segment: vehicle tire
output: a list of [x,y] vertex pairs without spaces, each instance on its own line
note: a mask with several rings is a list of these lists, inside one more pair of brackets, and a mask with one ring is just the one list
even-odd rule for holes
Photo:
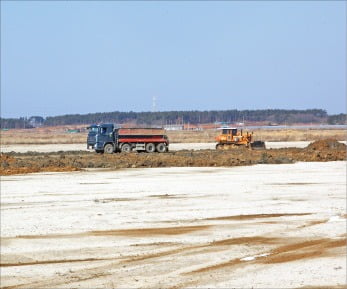
[[146,152],[151,153],[155,152],[156,147],[155,146],[153,143],[150,143],[146,144]]
[[112,154],[114,152],[114,148],[112,144],[106,144],[104,148],[104,152],[108,154]]
[[166,146],[164,143],[159,143],[158,145],[157,143],[156,150],[157,152],[162,153],[166,152],[167,151]]
[[130,144],[125,143],[125,145],[124,143],[121,147],[121,152],[126,152],[127,153],[131,152],[131,148]]

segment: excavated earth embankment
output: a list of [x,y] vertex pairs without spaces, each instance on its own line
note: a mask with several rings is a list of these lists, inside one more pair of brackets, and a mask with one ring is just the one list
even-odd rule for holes
[[119,153],[110,155],[106,154],[97,154],[93,152],[78,151],[45,153],[34,152],[20,153],[4,153],[0,155],[1,162],[0,175],[8,175],[29,173],[36,172],[51,172],[74,171],[86,168],[107,168],[111,169],[132,168],[175,167],[225,167],[258,164],[270,164],[291,163],[299,161],[308,162],[333,161],[346,160],[346,145],[333,139],[315,141],[305,148],[290,148],[259,150],[238,149],[228,150],[200,150],[196,151],[190,150],[186,150],[164,153]]

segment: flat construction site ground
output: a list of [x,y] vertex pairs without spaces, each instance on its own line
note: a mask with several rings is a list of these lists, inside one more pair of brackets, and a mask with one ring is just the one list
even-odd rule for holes
[[210,168],[182,167],[178,168],[92,169],[74,172],[54,173],[39,173],[1,177],[1,288],[223,288],[346,288],[346,161],[329,162],[299,162],[291,164],[259,164],[251,166]]

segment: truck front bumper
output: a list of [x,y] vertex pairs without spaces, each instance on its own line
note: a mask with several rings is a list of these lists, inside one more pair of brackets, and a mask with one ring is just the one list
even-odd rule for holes
[[97,150],[103,150],[104,148],[104,144],[102,143],[97,142],[94,146],[94,149]]

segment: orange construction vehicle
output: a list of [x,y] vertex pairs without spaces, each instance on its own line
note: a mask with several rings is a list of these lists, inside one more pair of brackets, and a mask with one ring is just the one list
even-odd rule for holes
[[227,149],[225,150],[243,147],[253,149],[265,149],[265,143],[262,141],[253,141],[253,132],[251,133],[246,132],[245,135],[242,130],[241,128],[240,132],[237,128],[227,127],[219,128],[220,131],[221,129],[221,134],[219,134],[216,138],[217,143],[216,145],[216,149]]

